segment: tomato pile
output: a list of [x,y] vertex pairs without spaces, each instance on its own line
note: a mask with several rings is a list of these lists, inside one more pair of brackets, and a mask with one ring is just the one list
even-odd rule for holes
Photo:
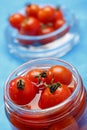
[[[11,111],[11,114],[7,113],[10,121],[14,127],[15,128],[22,130],[64,130],[82,130],[87,129],[87,126],[84,126],[84,122],[82,127],[82,121],[81,119],[79,123],[78,120],[81,116],[83,120],[84,116],[81,115],[85,112],[84,111],[86,106],[85,102],[86,100],[86,94],[82,97],[82,101],[81,98],[78,99],[81,100],[81,101],[78,106],[77,96],[71,100],[67,100],[69,101],[68,103],[66,102],[64,106],[63,102],[68,98],[73,96],[72,94],[74,91],[77,85],[76,84],[76,79],[75,81],[74,76],[72,73],[67,67],[60,65],[53,65],[53,66],[46,68],[37,68],[33,67],[32,69],[28,70],[20,76],[18,76],[13,79],[9,82],[9,96],[11,101],[16,105],[20,105],[19,107],[24,109],[25,111],[25,112],[19,112],[19,108],[18,111]],[[59,105],[59,109],[55,110],[54,108],[52,113],[49,111],[44,109],[50,108],[59,104],[61,103],[63,103],[62,105]],[[37,111],[35,111],[35,114],[30,113],[29,109],[30,110],[44,110],[47,112],[39,115]],[[26,113],[26,112],[27,109],[29,113]],[[78,92],[78,94],[79,98],[80,96]],[[62,118],[59,117],[63,116],[62,117]],[[33,123],[30,122],[32,121]],[[74,103],[75,101],[75,105]],[[47,113],[48,111],[48,115]]]
[[[48,34],[55,31],[56,30],[60,28],[65,24],[65,20],[62,12],[60,8],[56,8],[50,5],[46,5],[41,7],[39,5],[35,4],[28,4],[30,5],[26,5],[24,12],[24,14],[19,13],[15,13],[9,16],[9,23],[13,28],[17,29],[19,34],[23,35],[32,36],[38,36]],[[27,45],[27,44],[31,44],[34,43],[29,41],[29,40],[25,42],[26,41],[21,40],[21,42],[19,39],[20,43]],[[42,44],[44,44],[50,42],[46,40],[44,41],[38,41]],[[55,40],[56,38],[55,36],[51,41]]]
[[[15,104],[20,105],[27,105],[27,104],[31,105],[30,103],[36,98],[37,98],[36,95],[39,95],[39,100],[37,102],[38,107],[41,109],[43,109],[51,107],[56,105],[62,102],[68,98],[71,95],[74,90],[75,86],[72,87],[71,83],[73,79],[71,71],[65,67],[60,65],[56,65],[44,70],[46,69],[42,69],[38,68],[27,71],[23,76],[19,76],[11,80],[9,84],[9,94],[11,99]],[[32,110],[32,106],[30,107]]]

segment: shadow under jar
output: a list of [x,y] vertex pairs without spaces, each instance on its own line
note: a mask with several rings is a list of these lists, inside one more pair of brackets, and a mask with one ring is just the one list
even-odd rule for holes
[[[28,62],[27,62],[15,70],[8,78],[5,84],[5,90],[4,97],[5,109],[6,115],[11,125],[12,129],[13,130],[87,130],[87,112],[86,97],[86,93],[81,77],[75,68],[71,65],[65,61],[59,60],[61,59],[51,58],[43,58],[41,59],[32,60]],[[71,84],[74,84],[75,86],[74,90],[72,93],[66,100],[59,104],[49,108],[43,109],[38,109],[34,107],[34,109],[30,109],[26,108],[26,104],[25,106],[19,105],[14,104],[10,98],[9,95],[9,85],[10,81],[16,77],[21,75],[25,75],[28,71],[34,68],[47,69],[55,65],[60,65],[65,67],[71,71],[73,76],[73,79]]]

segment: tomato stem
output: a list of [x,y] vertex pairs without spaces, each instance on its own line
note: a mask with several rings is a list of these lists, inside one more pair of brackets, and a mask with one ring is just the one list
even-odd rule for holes
[[41,82],[41,78],[46,78],[47,76],[47,75],[46,71],[41,72],[39,75],[35,76],[35,78],[38,78],[38,84],[42,83]]
[[47,75],[46,71],[43,71],[40,75],[41,77],[46,78],[47,76]]
[[53,93],[57,90],[58,87],[61,87],[61,83],[58,82],[58,83],[51,84],[49,87],[50,88],[50,92]]
[[25,83],[22,79],[19,79],[17,82],[17,88],[20,89],[24,89]]

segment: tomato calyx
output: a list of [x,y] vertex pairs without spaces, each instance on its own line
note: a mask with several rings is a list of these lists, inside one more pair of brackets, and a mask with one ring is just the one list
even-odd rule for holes
[[47,76],[47,75],[46,71],[42,71],[39,75],[35,76],[35,78],[38,78],[38,84],[42,83],[41,82],[41,78],[46,78]]
[[50,92],[53,93],[60,87],[61,87],[61,83],[59,82],[55,83],[54,83],[50,85],[49,86]]
[[60,87],[63,85],[59,82],[56,83],[52,83],[48,85],[45,83],[44,84],[45,87],[49,88],[50,92],[53,93]]
[[46,78],[47,76],[47,75],[46,71],[43,71],[40,75],[41,77]]
[[25,83],[22,79],[19,79],[17,82],[17,88],[20,89],[24,89]]

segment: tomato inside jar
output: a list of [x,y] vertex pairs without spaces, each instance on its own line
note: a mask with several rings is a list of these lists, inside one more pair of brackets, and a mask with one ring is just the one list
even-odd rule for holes
[[[62,31],[58,31],[61,33],[57,33],[57,30],[60,30],[67,22],[67,20],[65,20],[65,17],[61,8],[50,5],[45,5],[41,6],[37,4],[27,4],[23,10],[23,13],[19,12],[16,12],[9,16],[8,21],[9,24],[13,31],[16,30],[17,32],[18,37],[16,37],[16,40],[19,45],[27,46],[29,45],[33,46],[38,44],[39,45],[44,45],[54,41],[59,38],[65,35],[69,30],[65,29]],[[55,35],[53,34],[51,33],[55,33]],[[48,35],[51,34],[52,36]],[[39,39],[38,37],[39,35]]]
[[42,58],[44,59],[39,59],[30,61],[25,64],[24,64],[14,71],[9,77],[5,85],[5,96],[4,94],[5,102],[5,109],[6,115],[12,127],[12,130],[63,130],[86,130],[87,126],[87,120],[86,116],[87,114],[86,95],[86,91],[83,84],[81,77],[75,68],[71,65],[65,61],[59,60],[61,59],[51,58]]

